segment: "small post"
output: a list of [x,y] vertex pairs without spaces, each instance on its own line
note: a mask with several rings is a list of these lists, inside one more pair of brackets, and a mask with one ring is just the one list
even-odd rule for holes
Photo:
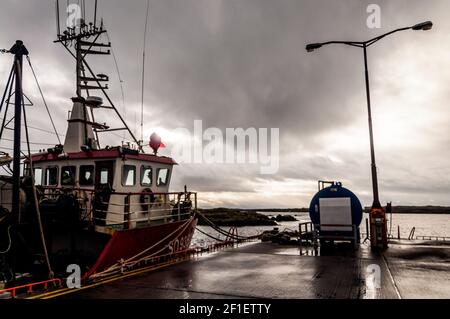
[[400,226],[398,225],[397,229],[398,227],[398,240],[402,239],[401,238],[400,231]]
[[197,193],[195,193],[195,210],[197,210]]
[[365,219],[366,225],[366,237],[365,239],[369,238],[369,223],[368,218]]
[[130,211],[130,200],[131,196],[129,193],[125,198],[125,204],[124,208],[125,218],[124,228],[126,229],[130,229],[131,228]]
[[178,199],[178,221],[182,220],[181,219],[181,195],[177,195],[179,196]]
[[299,241],[300,251],[300,255],[302,255],[302,225],[300,222],[299,227]]
[[167,209],[168,211],[167,200],[167,196],[169,195],[165,194],[163,196],[163,214],[166,216],[164,220],[165,220],[166,224],[168,220]]

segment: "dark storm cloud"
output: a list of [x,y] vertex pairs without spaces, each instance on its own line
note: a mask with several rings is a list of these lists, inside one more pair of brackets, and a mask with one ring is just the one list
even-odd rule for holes
[[[174,188],[188,183],[194,189],[213,192],[249,192],[248,201],[241,204],[257,202],[259,196],[255,191],[262,182],[276,183],[294,179],[301,185],[308,182],[313,193],[317,178],[346,180],[354,189],[370,194],[368,147],[350,152],[326,153],[335,142],[327,134],[345,129],[366,117],[361,50],[340,46],[325,48],[311,55],[304,51],[305,43],[331,40],[363,40],[394,28],[432,19],[438,28],[427,36],[410,33],[400,34],[369,51],[375,105],[383,104],[383,99],[388,97],[401,105],[402,93],[415,94],[392,77],[386,78],[389,63],[401,64],[404,59],[423,60],[423,56],[430,56],[430,74],[411,74],[419,81],[439,83],[431,99],[443,119],[439,125],[433,125],[419,146],[442,135],[443,144],[434,146],[426,159],[449,176],[442,158],[450,153],[448,145],[448,109],[443,107],[449,96],[444,80],[449,80],[448,73],[443,77],[433,63],[445,61],[442,57],[443,48],[449,48],[449,1],[376,1],[382,7],[382,28],[373,30],[366,28],[367,5],[375,1],[286,0],[151,0],[150,5],[149,30],[147,42],[146,101],[145,119],[148,127],[162,126],[170,130],[180,126],[192,129],[193,120],[202,119],[204,127],[272,127],[281,128],[280,171],[276,176],[260,176],[257,168],[249,166],[183,165],[177,167]],[[42,81],[61,132],[65,130],[65,118],[70,105],[68,98],[73,95],[74,63],[61,47],[51,43],[55,36],[54,1],[24,1],[2,0],[0,18],[0,47],[8,47],[18,38],[23,39],[27,45]],[[96,72],[107,73],[112,76],[111,92],[114,99],[126,115],[132,129],[138,128],[140,96],[140,80],[146,1],[100,1],[100,15],[104,17],[120,67],[125,89],[126,105],[122,106],[120,89],[112,60],[93,60]],[[380,166],[399,168],[395,170],[384,169],[387,192],[402,192],[402,200],[415,197],[418,189],[431,197],[436,188],[450,192],[450,185],[441,183],[431,172],[426,165],[420,174],[415,168],[409,171],[421,176],[422,187],[408,187],[407,175],[397,163],[401,154],[380,154]],[[48,125],[40,109],[31,110],[33,122]],[[10,62],[6,57],[1,57],[1,76],[5,78]],[[424,157],[404,155],[401,159],[415,164],[424,161]],[[292,199],[286,206],[305,205],[304,201]],[[448,203],[448,197],[437,195],[436,200]],[[38,95],[32,90],[31,95],[38,101]],[[397,171],[401,179],[396,181]]]

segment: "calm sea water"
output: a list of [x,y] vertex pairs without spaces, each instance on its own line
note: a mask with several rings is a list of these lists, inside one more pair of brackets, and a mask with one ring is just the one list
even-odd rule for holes
[[[392,217],[392,236],[397,237],[398,226],[400,226],[400,233],[402,238],[408,237],[412,228],[415,227],[415,236],[442,236],[450,237],[450,215],[442,214],[393,214]],[[282,232],[284,229],[297,230],[299,222],[310,222],[309,213],[276,213],[264,212],[263,214],[271,217],[279,214],[286,215],[292,215],[299,221],[291,222],[280,222],[278,226],[264,226],[238,227],[238,235],[249,236],[258,234],[266,230],[271,230],[275,227],[278,227]],[[216,241],[199,232],[195,232],[192,243],[193,246],[199,246],[204,247]],[[198,226],[201,230],[221,239],[225,239],[225,236],[219,235],[209,227],[205,226]],[[368,214],[364,214],[364,217],[360,227],[362,233],[366,233],[365,224],[365,219],[369,217]],[[389,219],[388,224],[388,232],[391,224]],[[228,230],[228,227],[222,227],[223,229]]]

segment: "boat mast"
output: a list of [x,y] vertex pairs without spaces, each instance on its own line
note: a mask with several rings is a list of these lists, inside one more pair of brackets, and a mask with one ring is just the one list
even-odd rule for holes
[[[143,151],[142,145],[135,136],[119,112],[106,91],[109,89],[107,84],[103,85],[101,84],[109,81],[109,77],[103,74],[96,74],[86,60],[86,56],[91,55],[111,55],[111,42],[103,43],[97,42],[102,34],[107,33],[102,20],[99,27],[97,23],[97,1],[94,2],[93,22],[86,23],[85,7],[79,9],[80,14],[74,25],[68,25],[65,30],[61,33],[59,4],[59,0],[56,0],[57,29],[58,33],[56,43],[61,43],[76,61],[76,101],[84,104],[83,111],[83,123],[85,132],[84,136],[86,145],[89,145],[88,136],[89,125],[93,130],[97,145],[100,145],[98,135],[101,133],[117,131],[127,131],[131,137],[134,143],[138,146],[140,151]],[[110,109],[114,111],[122,123],[123,127],[117,128],[110,128],[104,124],[96,123],[94,116],[94,108]],[[83,96],[83,91],[86,91],[86,97],[90,97],[90,91],[101,91],[110,105],[89,105]],[[90,107],[90,115],[93,119],[90,122],[87,108]]]
[[12,205],[12,212],[18,217],[18,223],[21,223],[20,200],[20,187],[21,165],[21,139],[22,117],[22,105],[23,101],[22,90],[22,75],[23,57],[24,55],[28,56],[28,51],[21,40],[17,40],[14,46],[10,49],[9,53],[14,54],[15,94],[14,131],[13,172],[13,182]]

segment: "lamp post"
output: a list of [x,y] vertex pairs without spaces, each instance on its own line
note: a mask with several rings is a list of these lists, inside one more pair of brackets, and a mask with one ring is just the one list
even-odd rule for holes
[[371,225],[371,243],[373,248],[387,248],[387,238],[386,215],[379,199],[378,182],[375,156],[373,132],[370,90],[369,74],[368,67],[367,48],[382,39],[394,33],[408,30],[423,31],[430,30],[434,24],[430,21],[427,21],[410,27],[400,28],[381,35],[366,41],[359,42],[353,41],[330,41],[322,43],[313,43],[306,46],[307,52],[312,52],[326,45],[333,44],[342,44],[360,48],[363,49],[365,73],[365,81],[368,113],[369,133],[370,141],[371,163],[372,186],[373,194],[373,201],[370,213]]

